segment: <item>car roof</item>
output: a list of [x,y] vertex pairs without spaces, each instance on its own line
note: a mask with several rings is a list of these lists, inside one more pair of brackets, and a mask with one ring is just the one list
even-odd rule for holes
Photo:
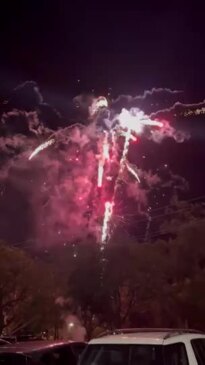
[[198,331],[193,330],[181,329],[127,329],[123,330],[116,330],[112,332],[107,334],[102,334],[99,338],[93,339],[88,343],[92,345],[96,344],[150,344],[150,345],[154,344],[156,345],[168,343],[185,339],[197,338],[201,337],[205,337],[203,333]]
[[39,340],[35,341],[30,341],[20,342],[3,346],[0,347],[0,352],[16,352],[27,353],[40,350],[52,349],[52,348],[64,346],[69,345],[71,346],[79,344],[83,344],[83,342],[65,341],[53,341],[43,340],[37,341]]
[[89,344],[123,344],[148,343],[159,344],[163,343],[163,341],[165,333],[161,332],[163,333],[158,333],[157,335],[152,333],[145,333],[129,334],[125,334],[109,335],[105,337],[98,338],[90,341]]

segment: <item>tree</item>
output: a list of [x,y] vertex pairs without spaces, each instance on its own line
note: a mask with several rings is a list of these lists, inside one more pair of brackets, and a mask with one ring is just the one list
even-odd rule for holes
[[102,312],[101,308],[103,303],[105,299],[103,296],[102,287],[102,272],[101,257],[99,247],[87,244],[83,244],[79,249],[79,252],[72,272],[68,279],[68,287],[67,296],[71,298],[70,303],[71,304],[69,310],[74,312],[75,314],[79,316],[87,330],[88,336],[90,336],[93,330],[93,325],[95,316],[99,317]]
[[73,249],[69,247],[60,250],[58,255],[54,255],[52,260],[58,267],[57,271],[64,283],[64,295],[67,305],[65,311],[69,314],[74,313],[79,317],[87,329],[89,336],[93,333],[94,328],[97,327],[97,332],[103,328],[152,326],[159,327],[180,327],[188,325],[195,327],[205,327],[204,314],[205,292],[204,288],[205,260],[205,247],[204,243],[205,229],[204,206],[200,204],[195,205],[184,202],[178,202],[170,208],[166,223],[161,229],[174,234],[167,239],[143,243],[136,242],[133,238],[116,237],[101,251],[99,245],[86,242],[77,246],[77,254],[73,255]]
[[205,230],[204,217],[198,218],[182,225],[175,238],[169,241],[163,240],[152,243],[140,244],[136,242],[116,242],[107,246],[102,254],[98,246],[89,245],[79,248],[79,254],[73,267],[69,282],[69,294],[73,299],[74,307],[79,309],[86,326],[92,328],[95,324],[94,318],[98,319],[98,324],[105,324],[108,328],[149,326],[162,327],[180,327],[188,325],[205,327],[205,321],[199,321],[199,312],[201,318],[205,318],[204,314],[205,292],[204,288],[205,260],[205,247],[204,242]]
[[112,328],[139,325],[140,321],[135,319],[140,317],[147,316],[147,313],[153,313],[152,319],[156,319],[156,305],[153,309],[153,303],[161,300],[162,295],[167,295],[166,283],[167,285],[166,269],[168,258],[163,261],[162,250],[156,250],[153,245],[142,245],[130,243],[126,245],[112,245],[106,248],[102,255],[100,251],[99,247],[88,246],[83,248],[76,261],[76,266],[69,280],[69,294],[74,299],[75,307],[79,309],[86,327],[90,326],[90,332],[92,329],[92,318],[97,318],[101,325],[106,323],[108,328]]
[[9,247],[2,243],[0,246],[0,333],[16,333],[21,330],[26,329],[34,330],[37,332],[46,328],[54,327],[59,316],[58,309],[55,303],[55,299],[59,292],[56,289],[55,280],[51,270],[44,264],[39,262],[39,260],[35,260],[30,257],[24,252],[18,249]]

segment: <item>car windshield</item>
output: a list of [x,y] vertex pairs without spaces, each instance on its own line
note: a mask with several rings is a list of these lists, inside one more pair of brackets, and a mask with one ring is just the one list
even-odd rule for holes
[[79,365],[163,365],[162,346],[158,345],[111,345],[107,344],[105,345],[89,345],[83,354],[81,359]]

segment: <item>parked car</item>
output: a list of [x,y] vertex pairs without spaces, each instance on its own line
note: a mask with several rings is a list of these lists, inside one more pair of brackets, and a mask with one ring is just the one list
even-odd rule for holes
[[[87,344],[79,342],[43,341],[28,341],[9,345],[1,346],[0,351],[0,365],[13,365],[12,361],[17,365],[31,364],[52,365],[76,365],[78,360],[79,356],[84,349]],[[21,359],[18,357],[22,355]]]
[[205,365],[205,333],[185,329],[132,329],[128,330],[116,330],[113,332],[108,333],[90,341],[80,360],[80,365]]

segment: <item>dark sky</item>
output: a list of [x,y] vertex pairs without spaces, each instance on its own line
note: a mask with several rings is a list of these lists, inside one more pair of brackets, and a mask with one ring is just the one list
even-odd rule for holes
[[59,98],[69,94],[73,96],[80,91],[90,91],[94,88],[98,92],[105,93],[111,86],[114,96],[120,93],[127,93],[136,94],[152,87],[167,87],[183,89],[188,98],[195,99],[203,98],[205,77],[204,68],[205,60],[204,45],[205,41],[204,18],[204,13],[193,1],[187,2],[174,1],[168,2],[145,1],[121,2],[100,2],[57,0],[45,0],[11,1],[1,1],[0,42],[1,46],[0,77],[1,91],[5,93],[20,82],[30,79],[34,80],[52,97]]

